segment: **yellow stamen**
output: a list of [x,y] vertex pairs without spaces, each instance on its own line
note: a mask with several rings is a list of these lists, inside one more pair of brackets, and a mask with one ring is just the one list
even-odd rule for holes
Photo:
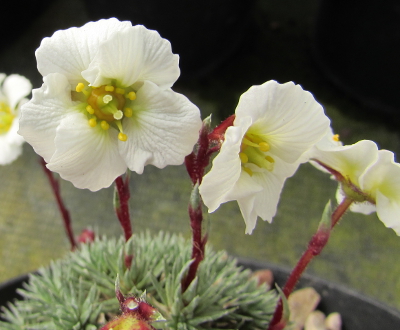
[[93,106],[88,105],[86,108],[86,111],[90,114],[94,114],[95,111],[94,110],[92,107]]
[[242,167],[244,171],[250,175],[251,177],[253,175],[253,171],[249,168],[245,167]]
[[124,112],[125,117],[132,117],[133,113],[133,110],[130,108],[126,108],[125,107]]
[[81,92],[83,91],[85,87],[83,83],[78,83],[75,90],[77,91],[75,92]]
[[270,150],[270,145],[266,142],[260,142],[259,145],[261,151],[266,152]]
[[127,141],[128,138],[127,135],[121,132],[118,134],[118,138],[119,140],[124,142]]
[[102,129],[104,130],[108,130],[110,126],[107,121],[103,120],[100,124]]
[[96,118],[93,118],[89,119],[89,124],[91,127],[95,127],[97,125],[97,121]]
[[239,152],[239,157],[242,163],[244,164],[248,162],[248,157],[245,153],[241,152],[240,154]]
[[132,101],[136,99],[136,93],[132,91],[127,94],[127,98],[128,98]]
[[270,156],[266,156],[265,158],[268,162],[273,163],[275,163],[275,160]]
[[125,89],[121,88],[116,88],[115,92],[119,94],[123,94],[121,95],[125,94]]
[[336,142],[339,142],[340,141],[339,134],[334,134],[336,135],[333,135],[332,139]]
[[114,91],[115,87],[110,85],[106,85],[108,86],[105,86],[105,91],[112,92]]

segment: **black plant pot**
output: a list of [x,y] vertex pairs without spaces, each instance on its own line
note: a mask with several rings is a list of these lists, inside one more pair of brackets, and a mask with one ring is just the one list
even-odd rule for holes
[[400,4],[398,0],[384,0],[380,1],[368,0],[321,0],[314,30],[314,52],[316,60],[325,74],[332,82],[366,106],[380,115],[388,115],[392,117],[400,112],[399,76],[400,72],[399,60],[400,56]]
[[84,0],[90,19],[97,20],[103,18],[115,17],[121,20],[130,20],[133,25],[142,24],[150,29],[157,30],[163,38],[167,39],[171,42],[173,52],[180,55],[181,79],[188,80],[200,77],[208,74],[230,56],[238,48],[245,37],[249,35],[248,30],[250,23],[250,15],[255,1],[227,0],[204,0],[198,1],[176,0],[163,1],[157,0],[140,0],[120,1],[98,0]]
[[[313,287],[322,297],[321,302],[318,309],[327,314],[333,312],[340,312],[343,322],[342,330],[391,330],[400,329],[400,312],[371,299],[361,295],[340,285],[323,280],[306,274],[302,278],[298,284],[298,288],[305,287]],[[6,306],[8,302],[20,298],[16,291],[24,282],[28,280],[28,275],[15,278],[0,285],[0,306]],[[274,265],[250,260],[241,259],[240,264],[253,270],[262,269],[269,269],[273,271],[275,279],[278,285],[283,286],[290,272],[288,269]]]

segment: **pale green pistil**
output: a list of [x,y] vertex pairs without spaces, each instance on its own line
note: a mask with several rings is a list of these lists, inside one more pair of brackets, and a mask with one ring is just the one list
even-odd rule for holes
[[239,155],[242,165],[243,170],[252,176],[253,172],[248,166],[248,164],[253,164],[262,169],[265,169],[269,171],[272,171],[274,167],[274,159],[265,153],[270,149],[269,144],[258,136],[254,134],[246,134],[242,141],[241,147],[241,151]]

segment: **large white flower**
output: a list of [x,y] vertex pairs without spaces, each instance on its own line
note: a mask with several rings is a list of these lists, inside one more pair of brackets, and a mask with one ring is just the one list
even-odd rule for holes
[[145,165],[151,164],[161,168],[182,163],[186,155],[190,153],[198,137],[201,122],[199,109],[183,95],[173,92],[170,88],[179,76],[179,56],[172,53],[170,43],[157,33],[142,26],[132,26],[130,22],[121,22],[114,18],[88,23],[80,28],[73,28],[55,32],[52,37],[44,39],[36,52],[38,68],[44,79],[42,87],[33,91],[32,100],[23,107],[19,132],[45,160],[49,169],[56,172],[79,188],[87,188],[93,191],[109,186],[116,177],[124,173],[127,168],[142,174]]
[[315,100],[311,94],[292,82],[280,84],[274,81],[270,81],[258,86],[253,86],[241,96],[236,111],[236,117],[233,125],[226,130],[225,139],[221,147],[220,153],[214,159],[212,169],[204,178],[200,188],[201,195],[210,212],[214,211],[223,203],[233,200],[237,200],[246,224],[246,233],[251,233],[255,226],[258,216],[270,222],[275,215],[280,194],[284,183],[287,178],[293,175],[302,160],[301,156],[324,136],[329,129],[329,120],[325,115],[323,109]]
[[1,72],[0,77],[0,83],[1,87],[0,92],[0,165],[5,165],[14,161],[22,152],[22,146],[24,139],[17,133],[19,126],[19,122],[20,108],[23,103],[27,101],[24,97],[31,93],[32,87],[30,81],[24,77],[16,74],[5,77],[7,76]]
[[352,145],[342,146],[338,146],[334,148],[320,148],[313,151],[312,157],[316,160],[332,173],[336,172],[336,177],[341,184],[338,196],[340,202],[345,196],[355,202],[350,207],[351,211],[369,214],[376,211],[379,218],[387,227],[394,229],[397,234],[400,235],[400,165],[394,161],[394,154],[386,150],[379,150],[375,142],[364,140]]

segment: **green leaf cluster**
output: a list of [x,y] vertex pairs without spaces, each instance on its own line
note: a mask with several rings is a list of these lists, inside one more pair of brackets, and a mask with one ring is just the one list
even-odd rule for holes
[[[183,294],[181,290],[181,283],[187,272],[191,262],[191,242],[185,241],[182,237],[163,233],[153,236],[148,233],[134,235],[126,244],[122,238],[100,238],[89,244],[84,244],[77,251],[69,253],[64,259],[59,260],[31,275],[29,280],[19,292],[24,299],[11,303],[1,314],[8,322],[0,322],[0,329],[11,330],[94,330],[120,313],[119,304],[115,296],[115,280],[118,274],[121,293],[139,297],[145,292],[147,301],[159,310],[166,320],[162,327],[169,329],[266,329],[273,313],[277,302],[277,295],[263,285],[258,286],[256,280],[251,278],[251,271],[238,266],[235,259],[227,255],[225,251],[215,252],[207,247],[205,258],[200,264],[196,278]],[[134,255],[130,269],[125,268],[124,259],[125,255]]]

